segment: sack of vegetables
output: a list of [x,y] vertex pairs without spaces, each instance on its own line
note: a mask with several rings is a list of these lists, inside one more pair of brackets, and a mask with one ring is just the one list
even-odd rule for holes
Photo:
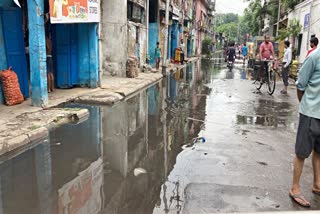
[[24,98],[21,92],[17,74],[9,67],[7,70],[2,70],[4,71],[0,72],[0,78],[2,82],[3,90],[6,104],[9,106],[16,105],[22,103],[24,100]]

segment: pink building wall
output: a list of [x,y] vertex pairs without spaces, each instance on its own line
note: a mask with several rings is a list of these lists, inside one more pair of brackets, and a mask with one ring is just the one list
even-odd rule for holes
[[204,40],[205,36],[205,32],[200,30],[200,23],[201,21],[205,21],[205,19],[207,16],[207,9],[203,2],[203,1],[207,1],[205,0],[197,0],[196,3],[196,23],[197,28],[196,35],[196,54],[199,55],[201,54],[202,41]]

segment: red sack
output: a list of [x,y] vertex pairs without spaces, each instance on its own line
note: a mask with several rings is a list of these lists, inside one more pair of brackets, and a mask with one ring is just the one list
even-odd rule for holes
[[2,82],[4,95],[6,104],[9,106],[10,106],[22,103],[24,100],[24,98],[21,92],[17,74],[11,69],[11,67],[6,70],[4,70],[1,72],[0,73],[0,78]]

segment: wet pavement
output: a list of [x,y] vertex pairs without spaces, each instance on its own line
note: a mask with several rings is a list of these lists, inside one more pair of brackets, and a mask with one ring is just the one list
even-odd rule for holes
[[[250,80],[251,74],[239,63],[230,73],[221,57],[191,64],[185,69],[169,76],[146,90],[140,92],[113,106],[94,106],[71,104],[67,107],[88,108],[91,116],[85,121],[81,121],[77,124],[68,124],[51,131],[50,137],[40,144],[7,160],[2,160],[0,167],[0,213],[9,214],[23,213],[38,214],[48,213],[115,214],[204,213],[304,210],[296,206],[288,197],[292,174],[292,160],[294,156],[294,143],[298,117],[294,86],[291,86],[289,96],[280,95],[281,81],[274,96],[269,96],[264,87],[259,94]],[[307,198],[311,200],[313,210],[320,209],[320,198],[311,194],[312,178],[311,160],[306,163],[301,185]],[[197,137],[205,137],[205,142],[193,140]]]

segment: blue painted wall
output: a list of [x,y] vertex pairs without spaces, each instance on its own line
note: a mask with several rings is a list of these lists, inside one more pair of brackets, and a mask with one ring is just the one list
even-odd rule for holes
[[79,72],[79,81],[81,86],[88,86],[89,84],[90,64],[89,45],[88,32],[88,24],[79,24],[78,27],[78,51]]
[[149,23],[149,28],[148,45],[148,54],[150,55],[150,59],[149,64],[154,65],[155,65],[156,61],[155,60],[155,52],[156,44],[158,41],[159,32],[158,31],[158,23]]
[[172,53],[171,48],[171,40],[172,26],[170,26],[172,25],[168,26],[168,49],[167,58],[170,59],[171,59],[171,51]]
[[14,0],[0,0],[0,7],[8,7],[15,6],[15,5],[13,1]]
[[[30,59],[30,63],[32,91],[32,105],[37,106],[46,106],[48,103],[47,80],[46,57],[45,35],[44,20],[43,16],[38,14],[44,14],[44,0],[33,0],[28,2],[28,15],[29,37]],[[37,13],[34,11],[38,11]]]
[[79,73],[79,80],[81,86],[87,86],[93,88],[97,87],[98,83],[99,73],[99,64],[98,43],[97,24],[93,23],[87,24],[79,24],[78,29],[78,45],[79,55],[78,53],[79,61],[79,69],[78,67]]
[[174,58],[175,54],[175,50],[178,46],[179,34],[179,26],[177,21],[173,21],[171,35],[171,57]]
[[[7,63],[5,49],[4,39],[3,35],[2,24],[1,15],[0,18],[0,70],[2,70],[6,68],[7,68]],[[0,83],[0,103],[3,104],[4,102],[3,90],[2,89],[1,80]]]
[[94,88],[95,88],[98,86],[99,74],[99,44],[98,37],[99,39],[98,32],[98,24],[96,23],[90,23],[89,26],[89,44],[90,64],[90,73],[89,77],[90,79],[89,83],[89,87]]
[[0,12],[2,18],[2,22],[4,41],[6,52],[7,65],[11,67],[14,70],[18,77],[21,91],[25,98],[29,97],[29,81],[25,48],[23,33],[22,28],[22,12],[20,8],[16,7],[11,7],[9,8],[3,8]]
[[192,55],[192,44],[191,39],[188,39],[187,42],[187,57],[191,57]]

